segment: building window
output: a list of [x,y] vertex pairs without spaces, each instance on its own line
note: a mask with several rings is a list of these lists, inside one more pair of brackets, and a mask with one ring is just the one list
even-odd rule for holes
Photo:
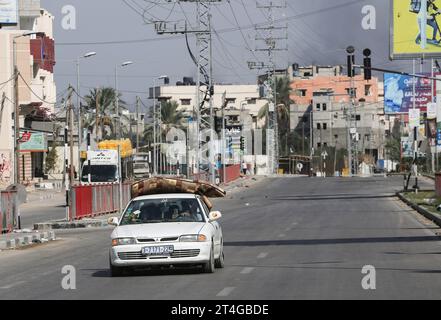
[[356,115],[356,121],[361,121],[361,115]]
[[352,91],[355,98],[356,96],[357,98],[357,90],[355,87],[354,89],[350,88],[346,88],[346,90],[347,94],[351,96]]
[[305,97],[306,97],[307,93],[307,90],[303,89],[301,89],[300,92],[300,96]]
[[327,104],[325,103],[323,103],[322,108],[323,106],[323,111],[327,111]]
[[236,103],[236,98],[227,98],[226,100],[227,104],[232,104]]
[[321,143],[317,143],[317,148],[321,148]]
[[327,123],[324,123],[323,126],[323,130],[327,130]]
[[329,145],[326,143],[323,144],[325,148]]
[[317,130],[321,130],[321,124],[319,123],[317,123]]
[[181,99],[181,105],[186,106],[192,105],[191,104],[191,99]]
[[370,85],[365,85],[365,96],[372,96],[372,91],[371,93],[372,86]]
[[316,109],[317,111],[321,111],[321,104],[319,103],[316,104]]

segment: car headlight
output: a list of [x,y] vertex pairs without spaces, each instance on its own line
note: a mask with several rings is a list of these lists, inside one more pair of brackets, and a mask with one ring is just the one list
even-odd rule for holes
[[137,244],[136,243],[136,239],[134,238],[119,238],[117,239],[113,239],[112,242],[112,246],[129,245]]
[[184,235],[180,237],[179,241],[182,242],[203,242],[207,241],[207,237],[205,235],[201,234],[197,235]]

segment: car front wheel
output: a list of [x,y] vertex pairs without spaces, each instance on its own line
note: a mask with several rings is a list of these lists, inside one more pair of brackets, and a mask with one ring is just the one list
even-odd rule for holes
[[122,267],[119,267],[113,266],[111,262],[109,262],[109,266],[110,272],[111,277],[122,277],[124,274],[126,268]]
[[215,261],[215,267],[219,269],[221,269],[225,267],[225,258],[223,248],[223,246],[221,246],[221,250],[219,258]]
[[214,249],[212,245],[210,253],[210,260],[206,263],[203,266],[203,272],[206,273],[214,273],[215,271],[215,264],[214,253]]

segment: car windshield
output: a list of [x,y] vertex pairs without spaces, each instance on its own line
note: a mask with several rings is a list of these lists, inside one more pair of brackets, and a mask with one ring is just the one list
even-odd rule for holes
[[157,223],[194,222],[204,222],[204,214],[197,199],[151,199],[147,200],[132,201],[124,214],[120,225],[146,224]]
[[[96,166],[92,165],[91,168],[92,168],[91,173],[91,181],[94,182],[99,182],[103,183],[108,182],[113,182],[117,181],[117,167],[114,165],[102,165]],[[89,166],[88,167],[87,165],[83,167],[82,176],[82,181],[84,182],[88,182]]]

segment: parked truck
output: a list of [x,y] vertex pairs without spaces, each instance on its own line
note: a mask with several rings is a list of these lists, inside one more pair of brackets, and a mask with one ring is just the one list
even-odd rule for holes
[[[92,183],[117,183],[121,180],[124,182],[133,178],[133,157],[132,146],[130,140],[109,140],[98,143],[98,150],[88,151],[87,156],[83,164],[81,172],[81,182],[85,184]],[[119,172],[119,166],[121,169],[121,178]],[[120,157],[118,155],[118,148],[120,152]],[[121,163],[118,162],[121,157]]]
[[137,180],[141,180],[143,179],[150,178],[150,157],[149,153],[137,153],[133,158],[133,167],[134,179]]

